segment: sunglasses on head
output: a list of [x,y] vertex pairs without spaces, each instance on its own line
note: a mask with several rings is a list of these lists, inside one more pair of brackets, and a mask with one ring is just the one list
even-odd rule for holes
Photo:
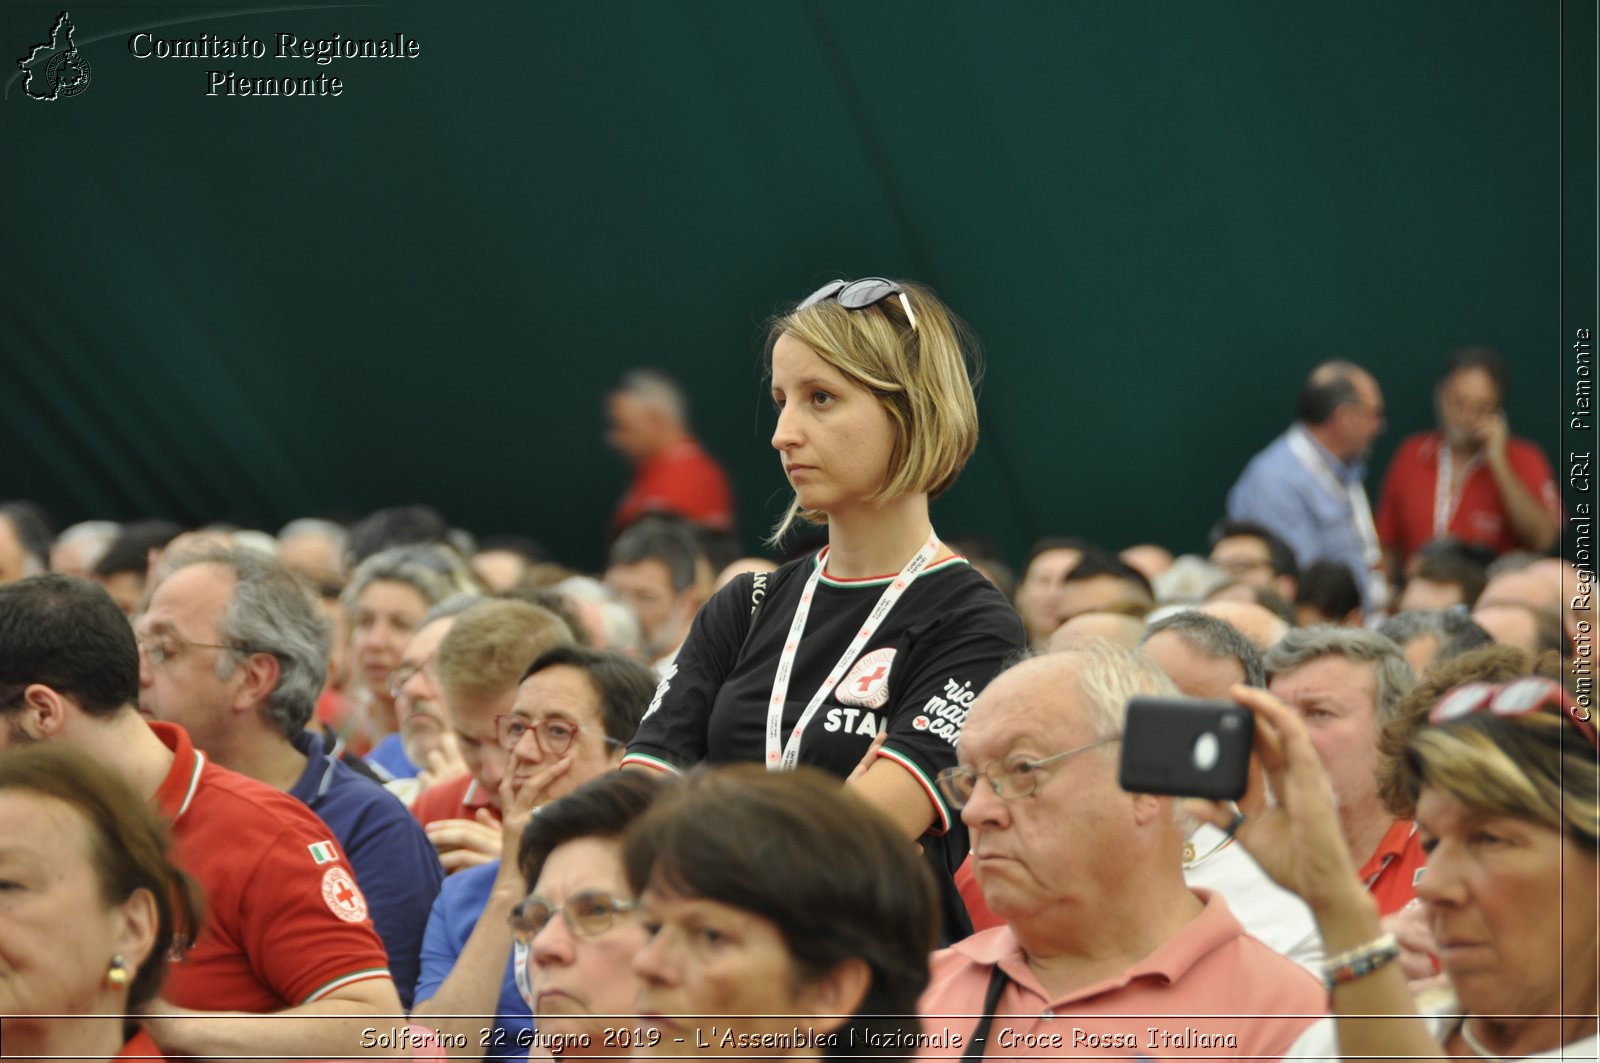
[[1429,723],[1440,724],[1462,719],[1481,711],[1504,717],[1518,717],[1553,707],[1559,710],[1584,736],[1595,749],[1600,753],[1600,734],[1591,720],[1589,711],[1575,704],[1561,684],[1546,677],[1531,676],[1500,684],[1473,682],[1455,688],[1444,695],[1429,713]]
[[902,286],[895,282],[881,277],[871,277],[853,281],[835,279],[822,286],[800,303],[798,309],[804,309],[832,298],[848,310],[862,310],[892,296],[898,296],[911,328],[915,331],[918,325],[908,297]]

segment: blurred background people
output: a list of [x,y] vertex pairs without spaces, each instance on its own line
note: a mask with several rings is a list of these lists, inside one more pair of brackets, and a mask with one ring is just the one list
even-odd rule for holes
[[1559,493],[1547,458],[1534,442],[1511,436],[1502,407],[1509,383],[1509,371],[1503,355],[1489,347],[1475,346],[1452,351],[1434,393],[1438,428],[1403,440],[1386,473],[1376,520],[1391,574],[1398,576],[1412,554],[1434,537],[1449,535],[1462,542],[1487,546],[1497,555],[1520,547],[1542,553],[1557,543],[1561,513]]
[[607,443],[634,464],[634,477],[612,517],[611,530],[614,535],[641,517],[653,513],[677,514],[690,522],[720,531],[730,531],[734,525],[732,493],[725,472],[690,433],[687,397],[676,381],[657,369],[635,369],[626,374],[606,399]]

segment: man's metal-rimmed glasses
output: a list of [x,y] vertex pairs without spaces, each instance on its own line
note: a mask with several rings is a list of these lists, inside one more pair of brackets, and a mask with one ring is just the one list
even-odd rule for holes
[[1040,759],[1030,759],[1017,754],[992,762],[980,770],[969,767],[944,768],[935,778],[941,793],[952,809],[960,810],[971,800],[979,778],[986,778],[997,797],[1008,801],[1032,795],[1043,777],[1047,775],[1042,769],[1084,752],[1120,740],[1116,735]]
[[418,674],[428,675],[428,665],[412,665],[402,664],[390,672],[385,679],[386,691],[392,699],[398,699],[402,688],[413,677]]
[[864,309],[892,296],[898,296],[909,325],[914,332],[917,328],[917,322],[908,297],[903,287],[894,281],[880,277],[871,277],[853,281],[835,279],[822,286],[800,303],[798,309],[804,309],[831,298],[847,309],[854,310]]
[[528,897],[514,907],[508,919],[513,939],[524,946],[531,946],[532,940],[559,912],[576,935],[586,938],[595,937],[609,929],[618,917],[636,910],[636,902],[601,890],[585,890],[572,895],[562,906],[552,906],[537,897]]
[[137,641],[138,650],[151,664],[159,667],[181,655],[186,649],[197,648],[211,648],[234,653],[247,654],[258,652],[247,647],[223,644],[214,644],[192,641],[171,635],[162,635],[158,641],[143,639]]
[[[499,714],[494,717],[497,741],[503,749],[510,750],[515,748],[524,735],[532,731],[539,747],[546,755],[561,756],[569,750],[582,730],[578,724],[560,717],[549,717],[536,722],[515,713],[509,714]],[[606,735],[603,740],[609,745],[621,746],[625,744]]]

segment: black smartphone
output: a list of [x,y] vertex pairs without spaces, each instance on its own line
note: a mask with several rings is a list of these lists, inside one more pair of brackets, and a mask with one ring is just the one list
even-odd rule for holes
[[1125,791],[1233,801],[1243,795],[1248,783],[1248,765],[1253,743],[1254,719],[1250,711],[1232,702],[1182,698],[1136,697],[1128,701],[1118,782]]

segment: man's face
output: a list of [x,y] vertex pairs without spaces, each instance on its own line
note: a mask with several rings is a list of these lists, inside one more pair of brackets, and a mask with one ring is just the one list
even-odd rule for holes
[[1475,449],[1479,444],[1479,434],[1500,409],[1500,396],[1491,376],[1483,369],[1467,368],[1453,373],[1442,381],[1437,392],[1437,413],[1441,432],[1450,446],[1464,449]]
[[1016,592],[1015,603],[1031,642],[1046,638],[1058,626],[1057,611],[1063,576],[1082,558],[1081,551],[1067,548],[1043,550],[1030,564]]
[[[228,679],[218,678],[219,665],[232,651],[213,647],[222,644],[221,624],[234,590],[234,577],[228,569],[215,563],[185,566],[161,583],[139,625],[141,709],[157,719],[178,724],[188,731],[195,745],[203,750],[215,743],[234,705],[241,674],[236,661]],[[162,660],[159,664],[152,660],[151,647]]]
[[448,707],[452,726],[462,759],[493,807],[500,808],[499,789],[507,766],[507,753],[497,742],[495,716],[511,712],[518,688],[514,684],[498,695],[479,699],[459,697],[448,699]]
[[1367,373],[1356,373],[1352,379],[1357,396],[1357,402],[1346,404],[1341,410],[1346,418],[1346,445],[1339,456],[1345,460],[1352,460],[1366,457],[1374,440],[1383,432],[1386,426],[1383,397],[1374,379]]
[[660,410],[628,392],[616,392],[607,398],[608,429],[606,433],[606,443],[635,462],[641,461],[659,448]]
[[0,515],[0,585],[19,580],[26,575],[26,554],[9,517]]
[[[510,752],[508,770],[519,788],[549,762],[570,754],[573,760],[567,771],[548,785],[533,801],[536,807],[566,795],[579,786],[611,769],[620,760],[623,749],[607,741],[599,693],[585,671],[569,665],[555,665],[533,674],[519,685],[511,713],[530,728]],[[563,753],[556,750],[563,742],[569,743]]]
[[1085,613],[1099,611],[1119,611],[1123,607],[1134,603],[1149,604],[1141,589],[1118,576],[1102,575],[1086,579],[1065,581],[1061,584],[1057,607],[1058,625]]
[[[1131,799],[1116,785],[1114,760],[1101,748],[1088,750],[1037,770],[1033,794],[1008,799],[998,798],[988,780],[980,779],[960,815],[969,829],[975,874],[993,913],[1009,921],[1033,916],[1055,905],[1094,900],[1094,883],[1085,870],[1097,859],[1106,858],[1131,827]],[[973,705],[957,747],[959,765],[980,770],[1012,757],[1035,761],[1087,745],[1097,738],[1083,718],[1083,705],[1074,665],[1048,655],[1012,668],[989,685]]]
[[1300,712],[1317,752],[1330,777],[1340,809],[1369,805],[1376,801],[1376,666],[1332,653],[1274,675],[1269,684],[1270,692]]
[[1221,538],[1211,551],[1210,560],[1232,579],[1242,581],[1259,588],[1272,588],[1275,572],[1267,542],[1253,536],[1240,535]]
[[1186,697],[1224,700],[1233,685],[1243,683],[1246,677],[1243,665],[1235,658],[1217,658],[1194,651],[1175,631],[1163,630],[1150,637],[1140,648],[1173,682]]
[[438,648],[454,622],[455,617],[445,617],[426,624],[413,635],[402,655],[400,663],[392,676],[400,680],[395,699],[397,718],[406,754],[413,764],[426,768],[429,753],[439,749],[444,733],[450,726],[434,666]]
[[654,559],[647,559],[636,563],[612,565],[606,572],[605,581],[637,616],[647,651],[653,657],[661,657],[673,649],[683,640],[690,617],[686,617],[683,605],[688,590],[681,594],[674,591],[670,571],[665,563]]

